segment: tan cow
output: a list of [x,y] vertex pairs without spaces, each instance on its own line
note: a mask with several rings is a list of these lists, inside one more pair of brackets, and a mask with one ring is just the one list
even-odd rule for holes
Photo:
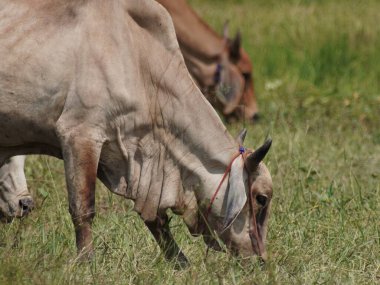
[[219,109],[227,119],[232,118],[255,120],[258,118],[258,108],[254,92],[252,72],[252,64],[248,55],[241,46],[241,40],[239,32],[233,40],[228,39],[228,28],[225,26],[224,34],[222,38],[206,24],[191,8],[185,0],[156,0],[160,3],[167,9],[172,18],[181,50],[183,54],[187,67],[201,89],[213,105]]
[[[252,70],[252,65],[246,53],[240,46],[240,36],[235,37],[233,41],[229,40],[225,32],[224,39],[218,35],[204,22],[198,16],[184,0],[173,1],[157,0],[171,13],[180,43],[180,47],[185,59],[188,68],[198,84],[204,91],[211,103],[222,111],[227,118],[244,117],[253,120],[257,118],[257,108],[253,85]],[[19,217],[28,213],[33,204],[32,198],[27,192],[25,177],[22,169],[25,159],[20,156],[16,159],[10,159],[4,168],[0,170],[0,195],[0,213],[6,220],[10,221],[12,217]],[[5,177],[12,178],[12,183],[4,181]],[[215,93],[214,89],[218,86],[219,91]]]
[[78,253],[92,254],[91,224],[95,213],[95,182],[97,176],[113,192],[134,201],[134,207],[151,231],[168,259],[178,257],[180,262],[186,263],[186,259],[172,238],[167,221],[166,210],[170,208],[182,216],[193,234],[204,234],[209,243],[210,229],[234,252],[246,255],[258,254],[265,258],[266,228],[272,193],[272,183],[268,170],[261,161],[270,148],[269,142],[254,152],[246,151],[239,154],[239,144],[230,136],[212,107],[205,99],[190,77],[179,49],[171,19],[165,9],[155,2],[148,0],[118,0],[108,1],[86,0],[52,0],[48,1],[34,0],[22,1],[0,0],[0,145],[0,166],[10,157],[21,154],[48,154],[64,160],[70,212],[75,228]]

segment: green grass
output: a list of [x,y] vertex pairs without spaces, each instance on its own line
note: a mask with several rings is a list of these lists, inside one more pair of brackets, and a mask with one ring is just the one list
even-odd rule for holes
[[[191,0],[192,5],[214,28],[221,30],[225,20],[230,18],[231,32],[240,27],[243,37],[243,44],[254,62],[256,91],[263,120],[257,125],[249,128],[246,146],[256,146],[262,142],[268,132],[273,139],[273,146],[266,160],[274,181],[274,196],[268,236],[269,262],[262,268],[255,259],[238,260],[227,254],[210,251],[206,259],[206,249],[201,239],[191,237],[179,219],[174,217],[171,226],[178,242],[192,262],[192,267],[182,271],[173,271],[173,264],[166,262],[153,239],[135,213],[131,212],[131,203],[111,194],[99,184],[97,195],[97,215],[94,226],[96,256],[92,264],[80,264],[75,261],[74,233],[68,210],[62,163],[46,157],[30,157],[27,163],[27,178],[38,207],[27,219],[0,226],[0,284],[252,284],[380,284],[380,48],[380,26],[378,22],[379,1],[311,1]],[[234,134],[241,128],[241,124],[235,124],[228,127]]]

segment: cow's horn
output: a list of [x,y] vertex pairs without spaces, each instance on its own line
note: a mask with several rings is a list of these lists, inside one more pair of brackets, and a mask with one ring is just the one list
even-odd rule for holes
[[268,139],[262,146],[257,149],[251,154],[247,157],[246,162],[247,167],[250,172],[252,172],[256,170],[259,163],[263,160],[270,148],[272,143],[272,139]]
[[244,146],[243,145],[247,132],[247,128],[246,130],[245,128],[241,130],[237,138],[236,139],[240,146]]
[[229,20],[226,20],[223,27],[223,36],[224,40],[228,40],[229,36]]

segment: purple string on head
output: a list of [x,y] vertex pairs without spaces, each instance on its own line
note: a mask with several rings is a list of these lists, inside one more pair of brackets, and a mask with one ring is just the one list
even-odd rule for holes
[[245,148],[243,146],[239,146],[239,150],[240,154],[243,154],[245,152]]
[[219,63],[217,63],[216,71],[214,75],[214,82],[215,84],[219,84],[221,80],[221,76],[222,68],[223,68],[221,64]]

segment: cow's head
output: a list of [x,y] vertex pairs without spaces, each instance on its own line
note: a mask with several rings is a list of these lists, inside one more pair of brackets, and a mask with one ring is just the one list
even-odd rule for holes
[[10,222],[13,218],[17,217],[19,218],[24,216],[29,213],[33,206],[33,201],[31,196],[28,191],[24,170],[24,166],[25,156],[17,156],[9,159],[5,163],[0,169],[0,220],[3,222]]
[[[246,256],[257,254],[266,260],[266,250],[265,245],[267,230],[267,225],[272,196],[272,180],[269,171],[262,161],[271,146],[271,140],[267,140],[260,148],[252,152],[248,151],[241,156],[233,163],[229,179],[229,185],[225,197],[224,215],[222,230],[220,237],[233,252]],[[217,228],[220,234],[220,225],[217,224]]]
[[[209,213],[205,204],[200,206],[200,213],[195,226],[188,223],[191,232],[197,234],[203,234],[205,242],[211,247],[215,249],[220,249],[215,237],[219,237],[226,245],[229,250],[234,254],[245,256],[259,255],[264,261],[266,258],[266,250],[265,245],[267,230],[267,225],[271,203],[272,195],[272,180],[269,172],[265,165],[262,161],[269,150],[271,145],[271,140],[267,140],[261,147],[254,151],[247,150],[242,154],[237,156],[233,161],[229,171],[228,180],[227,187],[219,203],[219,206],[212,207]],[[240,135],[241,143],[245,136],[245,131]]]
[[243,49],[241,46],[241,34],[238,32],[233,39],[230,39],[228,33],[228,23],[226,23],[224,29],[223,35],[225,44],[225,49],[221,56],[220,64],[217,69],[216,76],[219,80],[217,91],[217,97],[223,105],[223,114],[229,119],[237,118],[238,119],[246,119],[256,121],[259,117],[258,112],[258,108],[254,91],[252,64],[247,53]]

